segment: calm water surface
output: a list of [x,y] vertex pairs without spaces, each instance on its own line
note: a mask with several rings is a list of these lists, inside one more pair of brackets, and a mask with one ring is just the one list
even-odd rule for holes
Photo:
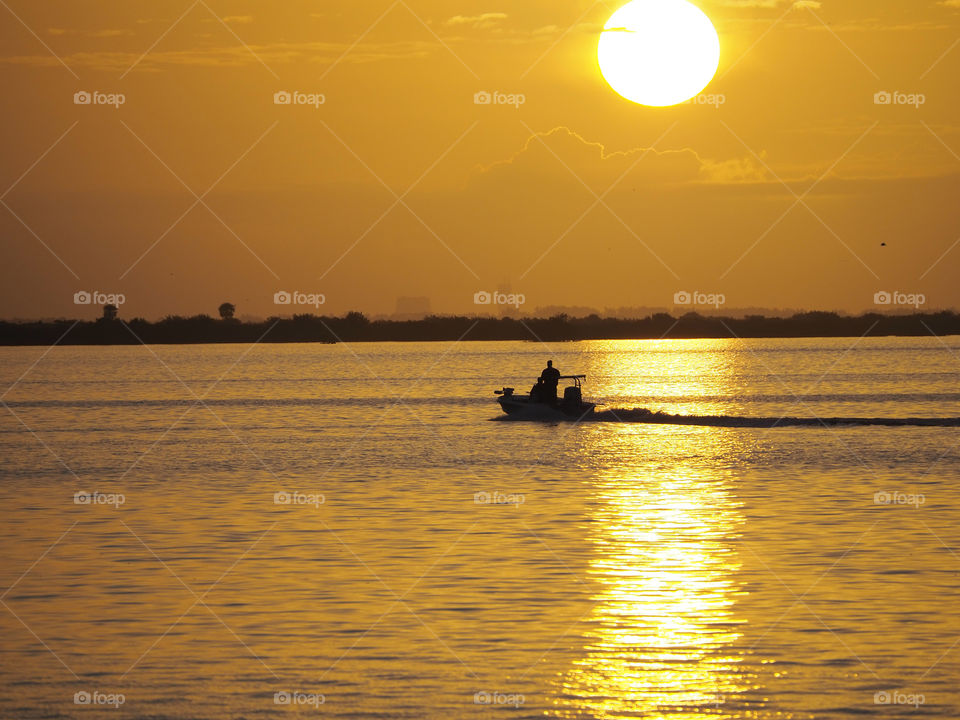
[[764,429],[609,422],[549,423],[502,421],[492,391],[506,384],[525,390],[549,356],[562,371],[587,373],[586,395],[629,418],[631,408],[735,417],[960,418],[960,339],[919,339],[618,342],[306,345],[0,349],[4,409],[1,423],[0,716],[5,718],[532,717],[597,718],[960,718],[960,439],[957,427],[791,426]]

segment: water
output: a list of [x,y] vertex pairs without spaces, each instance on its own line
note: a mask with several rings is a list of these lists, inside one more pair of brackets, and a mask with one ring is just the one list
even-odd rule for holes
[[[624,342],[307,345],[0,349],[5,410],[0,430],[1,555],[0,716],[14,718],[256,718],[300,716],[444,718],[960,718],[960,456],[956,426],[821,425],[815,418],[960,418],[960,339],[885,339]],[[506,384],[525,390],[548,356],[564,372],[586,372],[585,394],[621,417],[581,423],[502,422],[492,391]],[[702,417],[792,419],[773,428],[644,423],[642,409]]]

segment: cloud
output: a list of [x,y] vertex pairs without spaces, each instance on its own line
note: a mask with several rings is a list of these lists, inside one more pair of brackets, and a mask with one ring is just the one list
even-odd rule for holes
[[133,35],[132,31],[128,29],[116,29],[88,30],[82,30],[52,27],[53,28],[47,28],[46,32],[50,35],[57,36],[80,36],[96,38],[105,38],[127,36]]
[[796,0],[791,3],[787,0],[719,0],[718,4],[723,7],[744,8],[765,8],[770,9],[782,7],[789,4],[792,9],[820,9],[822,4],[817,0]]
[[448,19],[444,24],[451,27],[458,26],[468,26],[478,30],[488,29],[496,26],[503,20],[507,19],[508,15],[504,13],[494,12],[471,16],[456,15]]
[[[269,65],[294,62],[329,64],[339,61],[345,64],[357,64],[427,57],[437,51],[436,43],[425,40],[387,43],[364,43],[356,44],[325,42],[293,43],[280,43],[244,46],[226,46],[198,49],[162,51],[155,50],[144,56],[139,52],[115,52],[85,51],[61,55],[62,61],[72,68],[87,68],[106,71],[124,71],[136,64],[138,71],[156,71],[162,68],[181,66],[212,67],[239,67],[259,65],[261,61]],[[21,55],[0,57],[0,64],[40,67],[60,67],[60,60],[49,55]]]
[[[723,160],[713,160],[701,157],[700,177],[702,181],[715,184],[734,184],[763,182],[769,179],[765,167],[751,156]],[[761,159],[766,160],[766,152],[760,153]]]
[[602,143],[588,140],[568,127],[560,126],[545,132],[538,132],[528,138],[520,150],[511,157],[478,169],[479,177],[498,178],[505,172],[527,178],[533,183],[565,173],[572,179],[578,179],[594,189],[607,187],[622,176],[622,185],[675,184],[735,184],[767,182],[769,178],[763,164],[751,155],[720,160],[703,157],[692,148],[662,149],[639,147],[622,150],[610,150]]
[[102,38],[114,37],[129,36],[134,34],[128,29],[105,29],[103,30],[97,31],[90,33],[91,37]]
[[783,0],[719,0],[718,4],[723,7],[746,8],[775,8],[783,5]]

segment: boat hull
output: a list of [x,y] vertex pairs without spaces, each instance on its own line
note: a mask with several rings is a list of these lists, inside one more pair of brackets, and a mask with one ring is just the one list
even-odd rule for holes
[[596,404],[584,402],[576,404],[560,402],[553,404],[533,401],[529,397],[510,395],[499,397],[497,400],[503,410],[507,415],[516,417],[521,416],[525,417],[549,419],[577,419],[593,414]]

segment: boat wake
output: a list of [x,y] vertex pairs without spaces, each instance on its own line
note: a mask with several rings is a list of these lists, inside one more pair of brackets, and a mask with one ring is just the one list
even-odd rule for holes
[[[711,416],[683,415],[652,411],[644,408],[612,408],[598,411],[591,415],[584,416],[579,422],[642,423],[646,424],[752,428],[805,427],[866,426],[912,427],[960,427],[960,417],[923,418],[857,417],[751,417],[721,415]],[[517,419],[536,420],[547,419],[531,416]],[[573,422],[577,422],[577,418],[567,418]],[[548,418],[557,422],[557,416]]]
[[960,427],[960,417],[932,418],[847,417],[763,417],[678,415],[652,411],[642,408],[633,409],[609,409],[597,412],[586,420],[602,422],[619,422],[676,425],[759,428],[792,427],[877,426],[895,426]]

